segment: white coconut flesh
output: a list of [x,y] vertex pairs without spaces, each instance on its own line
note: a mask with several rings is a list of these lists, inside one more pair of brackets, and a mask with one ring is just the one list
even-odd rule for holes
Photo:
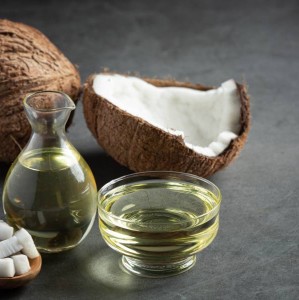
[[219,88],[203,91],[188,88],[174,87],[157,87],[138,78],[118,75],[99,74],[95,76],[93,83],[93,88],[96,94],[104,98],[124,111],[132,115],[140,118],[168,133],[182,137],[186,146],[200,154],[208,156],[216,156],[220,154],[227,148],[231,141],[238,136],[240,129],[240,98],[235,81],[231,79],[221,84]]

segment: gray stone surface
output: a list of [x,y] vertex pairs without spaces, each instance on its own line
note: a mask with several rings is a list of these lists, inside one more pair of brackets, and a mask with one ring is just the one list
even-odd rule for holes
[[[105,245],[95,224],[90,234],[82,244],[71,252],[43,257],[43,267],[40,276],[26,288],[10,291],[0,291],[0,299],[118,299],[241,299],[299,299],[299,261],[298,257],[299,227],[298,217],[299,171],[299,111],[298,107],[299,91],[298,87],[299,69],[299,1],[95,1],[0,1],[0,17],[23,22],[36,27],[46,34],[79,68],[83,81],[91,73],[100,71],[104,66],[119,72],[136,71],[147,76],[171,76],[177,79],[216,85],[229,78],[247,82],[252,99],[252,129],[246,147],[234,164],[211,178],[222,189],[221,227],[218,236],[211,246],[198,255],[197,265],[190,271],[180,276],[158,280],[135,278],[120,271],[118,267],[119,256]],[[81,104],[79,104],[73,124],[69,131],[68,137],[87,160],[95,174],[99,187],[109,180],[130,172],[116,163],[101,150],[87,129],[83,117]],[[0,164],[1,184],[2,188],[7,166]],[[1,207],[0,218],[4,214]]]

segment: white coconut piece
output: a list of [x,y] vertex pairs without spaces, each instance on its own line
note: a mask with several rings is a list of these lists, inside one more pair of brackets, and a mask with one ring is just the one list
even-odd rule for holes
[[15,255],[11,257],[13,260],[15,270],[15,274],[17,275],[21,275],[26,273],[31,269],[29,261],[27,256],[23,254],[18,254],[20,255]]
[[31,235],[23,228],[22,228],[16,232],[15,235],[19,242],[23,247],[22,252],[30,258],[32,259],[37,257],[39,256],[39,252],[37,250]]
[[4,258],[16,253],[23,249],[23,247],[22,245],[15,236],[12,237],[6,240],[0,242],[0,258]]
[[14,277],[15,273],[15,269],[13,259],[9,258],[4,258],[0,259],[0,277]]
[[4,240],[8,239],[13,236],[14,229],[6,223],[4,221],[0,220],[0,240]]
[[236,83],[232,79],[225,82],[218,88],[205,91],[196,90],[188,88],[174,87],[156,87],[136,77],[130,77],[114,74],[100,74],[95,76],[93,83],[93,88],[96,94],[104,98],[121,109],[137,117],[139,117],[151,124],[173,135],[182,136],[187,147],[191,148],[198,153],[208,156],[216,156],[223,152],[229,145],[231,141],[237,137],[241,128],[240,119],[240,109],[241,105]]

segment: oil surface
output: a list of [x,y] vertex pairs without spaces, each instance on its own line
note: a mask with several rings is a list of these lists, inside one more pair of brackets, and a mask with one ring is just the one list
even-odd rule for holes
[[46,252],[57,252],[71,248],[77,245],[85,236],[88,232],[94,220],[96,208],[96,186],[91,172],[87,164],[76,151],[66,150],[58,148],[48,148],[41,150],[35,150],[24,153],[11,168],[7,177],[3,197],[3,203],[8,222],[15,227],[23,227],[30,232],[39,250]]
[[99,210],[100,220],[99,219],[100,229],[105,240],[111,247],[125,255],[146,261],[176,261],[192,255],[209,245],[216,236],[219,224],[219,199],[207,189],[184,182],[158,181],[152,180],[133,185],[125,185],[112,190],[102,197]]

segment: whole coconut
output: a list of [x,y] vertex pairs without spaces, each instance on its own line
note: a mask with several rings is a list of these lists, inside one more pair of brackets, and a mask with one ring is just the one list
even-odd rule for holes
[[0,161],[9,162],[13,161],[29,139],[31,132],[31,128],[24,113],[22,101],[26,94],[33,91],[44,90],[56,90],[63,91],[76,101],[80,92],[80,77],[76,68],[41,32],[34,28],[27,25],[6,20],[0,19]]

